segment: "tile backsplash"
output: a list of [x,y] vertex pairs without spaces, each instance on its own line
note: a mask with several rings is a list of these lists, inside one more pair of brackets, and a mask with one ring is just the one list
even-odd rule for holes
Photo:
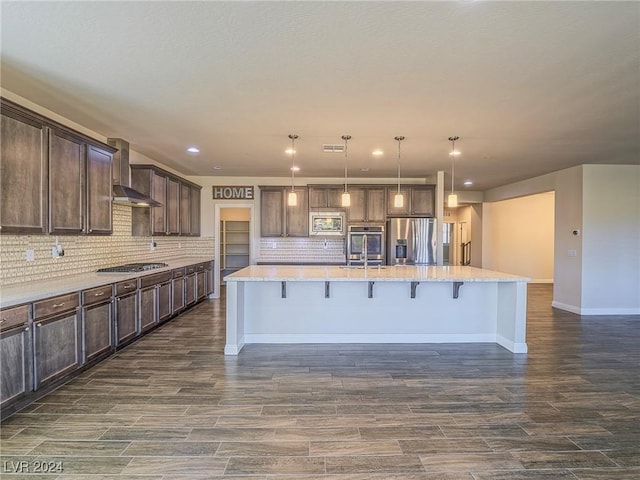
[[346,258],[345,249],[345,238],[332,238],[328,237],[324,238],[317,237],[303,238],[277,238],[260,238],[258,258],[257,262],[315,262],[319,263],[326,262],[335,262],[344,263]]
[[[153,237],[156,247],[152,251],[151,246],[152,237],[134,237],[131,235],[132,207],[113,204],[113,234],[104,236],[0,235],[0,286],[4,286],[39,280],[95,271],[99,268],[133,262],[170,260],[176,258],[214,255],[215,242],[213,237]],[[52,249],[57,239],[64,249],[64,256],[52,259]],[[33,249],[35,256],[35,261],[26,261],[26,249]]]

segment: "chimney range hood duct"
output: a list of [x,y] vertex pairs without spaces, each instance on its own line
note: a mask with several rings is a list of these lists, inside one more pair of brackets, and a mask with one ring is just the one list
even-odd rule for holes
[[128,205],[134,207],[141,207],[159,206],[163,205],[150,197],[131,188],[130,183],[129,152],[129,143],[123,139],[117,138],[107,138],[107,144],[119,150],[113,155],[113,203]]

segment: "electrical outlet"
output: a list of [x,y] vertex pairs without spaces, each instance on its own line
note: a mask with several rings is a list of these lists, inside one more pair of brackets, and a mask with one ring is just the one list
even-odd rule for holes
[[157,246],[157,243],[154,241],[153,240],[150,244],[150,250],[153,251],[154,251]]
[[274,241],[273,240],[271,247],[272,245],[272,249],[276,249],[277,247],[277,243]]
[[64,256],[64,250],[62,246],[62,245],[57,244],[53,246],[51,251],[52,253],[52,258],[57,258],[63,256]]
[[32,262],[35,261],[35,254],[34,249],[27,249],[25,254],[27,263],[28,262]]

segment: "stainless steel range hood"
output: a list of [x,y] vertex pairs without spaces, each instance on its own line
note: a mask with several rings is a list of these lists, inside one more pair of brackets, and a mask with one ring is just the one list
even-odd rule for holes
[[131,188],[130,183],[129,152],[129,143],[121,138],[108,138],[106,143],[118,149],[113,158],[113,203],[128,205],[134,207],[141,207],[159,206],[163,205],[150,197]]

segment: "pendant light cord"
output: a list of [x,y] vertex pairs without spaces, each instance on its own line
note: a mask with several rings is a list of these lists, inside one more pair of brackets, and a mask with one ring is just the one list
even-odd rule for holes
[[291,156],[292,160],[291,171],[291,176],[292,182],[291,187],[291,191],[294,192],[294,188],[295,166],[295,141],[298,137],[298,135],[296,134],[290,134],[289,137],[291,140]]
[[455,166],[455,141],[459,139],[459,137],[457,136],[451,136],[453,137],[449,137],[449,139],[452,143],[452,149],[450,154],[452,158],[452,179],[451,183],[452,183],[451,191],[452,195],[454,192],[454,188]]
[[402,140],[404,140],[405,136],[397,136],[393,138],[398,142],[398,147],[397,168],[397,172],[398,180],[397,193],[399,196],[400,192],[400,165],[401,153],[401,149],[400,145]]
[[344,192],[347,193],[348,173],[348,142],[352,137],[349,135],[343,135],[341,138],[344,140],[345,144],[345,159],[344,176],[345,180],[344,183]]

